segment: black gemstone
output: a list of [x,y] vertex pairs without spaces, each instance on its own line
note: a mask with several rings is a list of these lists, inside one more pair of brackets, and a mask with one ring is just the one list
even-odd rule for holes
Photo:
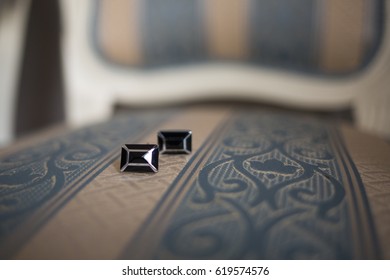
[[159,150],[157,145],[141,144],[124,144],[121,149],[121,163],[120,168],[121,172],[127,171],[142,172],[158,172],[158,162]]
[[160,131],[158,134],[158,142],[160,153],[165,154],[165,153],[178,154],[187,154],[191,153],[192,147],[192,132],[189,130],[173,130],[171,131]]

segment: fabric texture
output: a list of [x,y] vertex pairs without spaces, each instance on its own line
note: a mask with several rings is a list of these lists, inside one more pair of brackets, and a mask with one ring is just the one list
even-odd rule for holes
[[[125,114],[102,124],[48,137],[37,138],[4,151],[0,154],[0,258],[35,259],[301,259],[390,259],[389,220],[390,215],[389,198],[390,146],[374,137],[369,137],[347,126],[315,116],[254,107],[208,106],[194,106],[183,110],[147,111]],[[193,153],[189,155],[160,155],[159,173],[119,172],[120,148],[125,143],[156,143],[158,131],[168,129],[191,129],[193,133]]]
[[137,67],[144,69],[195,63],[220,62],[231,62],[248,64],[257,67],[261,66],[327,75],[339,75],[352,73],[364,68],[370,61],[379,47],[382,33],[384,0],[276,0],[272,1],[262,0],[215,0],[211,1],[199,0],[101,0],[94,2],[92,17],[92,41],[99,55],[113,65],[119,65],[132,68]]

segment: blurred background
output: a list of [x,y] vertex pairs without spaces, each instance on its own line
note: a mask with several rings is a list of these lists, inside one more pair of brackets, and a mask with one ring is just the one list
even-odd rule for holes
[[224,102],[228,101],[257,102],[263,106],[274,106],[290,109],[324,113],[351,120],[361,129],[385,138],[390,136],[390,68],[390,50],[388,43],[388,0],[212,0],[92,0],[88,1],[64,0],[0,0],[0,147],[4,147],[21,137],[63,122],[76,127],[110,118],[118,106],[131,107],[158,106],[196,102]]
[[65,121],[64,100],[64,88],[60,52],[61,18],[59,5],[58,1],[51,1],[47,0],[39,1],[19,0],[21,1],[0,0],[0,111],[0,146],[5,146],[17,138]]

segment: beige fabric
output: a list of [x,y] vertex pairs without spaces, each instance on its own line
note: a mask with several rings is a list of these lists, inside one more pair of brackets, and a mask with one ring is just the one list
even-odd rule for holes
[[101,32],[98,32],[100,43],[105,50],[110,50],[104,54],[108,56],[107,58],[117,63],[126,64],[131,64],[136,65],[142,62],[141,40],[140,39],[138,19],[140,12],[140,0],[102,0],[99,12],[101,20],[100,24]]
[[248,56],[249,51],[248,40],[248,34],[249,29],[247,25],[249,24],[248,20],[249,6],[248,0],[241,1],[239,0],[216,0],[214,1],[204,1],[206,31],[207,33],[209,51],[211,55],[220,58],[238,58],[243,59]]
[[323,15],[320,20],[322,20],[320,40],[323,42],[319,44],[320,53],[319,57],[320,68],[329,72],[347,72],[356,69],[362,63],[362,55],[364,48],[364,38],[363,38],[365,18],[366,17],[365,8],[367,4],[367,0],[322,0],[320,7],[323,11]]
[[385,259],[390,259],[390,175],[390,145],[377,138],[370,135],[359,132],[347,126],[343,126],[342,131],[345,139],[346,145],[359,172],[365,187],[376,228],[378,237],[380,241],[380,245]]

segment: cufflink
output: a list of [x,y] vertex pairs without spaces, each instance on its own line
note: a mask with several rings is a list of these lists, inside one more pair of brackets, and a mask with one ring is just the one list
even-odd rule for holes
[[124,144],[121,149],[121,156],[120,171],[122,172],[126,171],[143,172],[158,172],[158,164],[159,150],[157,145],[143,144]]
[[158,132],[158,144],[160,153],[165,154],[190,154],[192,149],[192,131],[188,130],[172,130],[168,131],[162,131]]

